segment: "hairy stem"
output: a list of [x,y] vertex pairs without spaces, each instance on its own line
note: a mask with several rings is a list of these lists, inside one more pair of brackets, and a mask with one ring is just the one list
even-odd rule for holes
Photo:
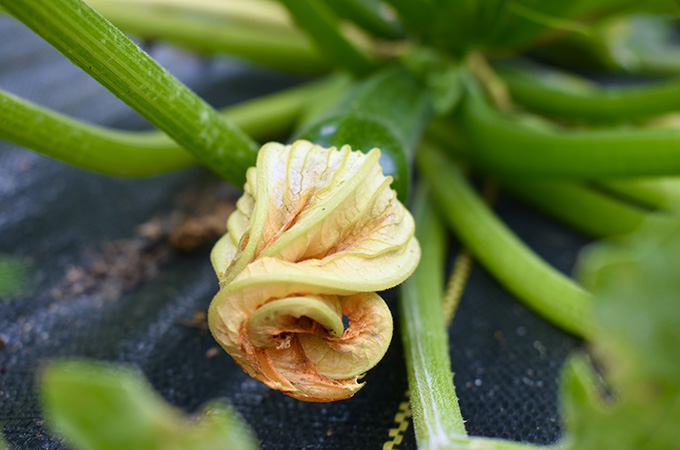
[[420,244],[422,255],[420,264],[412,276],[401,285],[400,314],[408,375],[411,404],[417,441],[420,448],[439,448],[438,444],[448,441],[452,436],[467,435],[454,387],[448,350],[448,336],[442,315],[443,266],[446,247],[444,229],[436,214],[429,198],[428,189],[423,185],[418,190],[415,201],[416,236]]

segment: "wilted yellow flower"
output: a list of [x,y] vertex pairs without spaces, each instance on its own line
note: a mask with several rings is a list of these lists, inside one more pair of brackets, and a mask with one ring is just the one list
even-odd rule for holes
[[[258,155],[257,165],[248,170],[244,193],[227,223],[227,232],[214,247],[211,258],[222,287],[210,305],[209,322],[213,336],[247,373],[271,387],[299,399],[309,401],[327,401],[351,397],[362,385],[356,380],[384,356],[392,336],[392,319],[388,307],[375,292],[395,286],[408,277],[418,264],[420,252],[414,233],[414,220],[390,188],[391,177],[385,177],[378,162],[380,151],[376,148],[366,154],[344,147],[327,149],[305,141],[298,141],[288,147],[274,142],[264,145]],[[343,315],[347,318],[347,328],[343,324]]]

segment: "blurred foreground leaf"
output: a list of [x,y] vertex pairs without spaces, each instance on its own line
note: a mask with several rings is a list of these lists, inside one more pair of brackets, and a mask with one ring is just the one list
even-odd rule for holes
[[562,386],[567,431],[565,438],[566,448],[583,450],[608,448],[625,449],[680,449],[680,437],[677,426],[680,421],[680,365],[678,361],[680,342],[680,278],[677,271],[680,266],[680,222],[662,223],[648,221],[638,232],[619,242],[598,245],[587,253],[582,270],[583,280],[595,295],[594,318],[596,323],[591,338],[597,360],[604,364],[606,384],[612,395],[608,397],[598,392],[595,373],[583,357],[574,357],[567,363]]
[[128,368],[83,361],[61,361],[46,367],[41,380],[41,395],[48,422],[54,430],[60,432],[73,447],[80,450],[91,449],[103,450],[130,449],[144,450],[149,449],[177,450],[184,449],[198,450],[217,449],[249,450],[257,448],[254,436],[245,423],[238,419],[224,404],[209,404],[200,416],[194,418],[184,417],[180,411],[165,402],[144,380],[140,374]]

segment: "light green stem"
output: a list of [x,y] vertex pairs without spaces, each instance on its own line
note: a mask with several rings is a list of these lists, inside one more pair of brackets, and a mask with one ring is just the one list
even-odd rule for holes
[[158,39],[186,45],[206,53],[222,52],[237,56],[253,62],[266,65],[284,70],[305,73],[323,73],[330,70],[330,65],[310,44],[304,35],[293,28],[287,29],[277,26],[270,26],[266,23],[256,25],[236,22],[193,19],[193,16],[161,8],[152,9],[123,4],[106,0],[93,0],[89,3],[109,20],[126,32],[148,39]]
[[[150,176],[194,164],[197,160],[161,131],[133,132],[110,129],[78,121],[18,98],[0,90],[0,138],[30,148],[46,155],[83,168],[113,175],[138,176]],[[309,98],[318,95],[330,95],[347,84],[347,77],[333,76],[318,82],[311,83],[249,101],[224,109],[221,113],[255,139],[265,139],[285,136],[294,126],[306,106]]]
[[655,210],[662,210],[676,213],[680,213],[680,178],[674,177],[660,177],[656,178],[600,180],[594,184],[603,190],[619,196],[626,200],[637,203],[647,208]]
[[25,24],[114,94],[167,134],[202,162],[234,185],[241,186],[245,180],[245,170],[254,163],[258,145],[239,129],[225,120],[212,108],[161,67],[104,18],[81,0],[0,0],[0,4],[12,15]]
[[415,203],[416,235],[420,244],[422,255],[420,264],[412,276],[400,286],[400,313],[408,376],[412,412],[418,446],[423,449],[440,448],[440,444],[448,441],[455,436],[465,436],[466,432],[456,396],[448,351],[448,337],[442,313],[443,266],[446,247],[443,227],[435,214],[426,189],[422,185],[417,194]]
[[4,92],[0,91],[0,138],[34,150],[51,157],[82,168],[112,175],[125,176],[151,176],[191,165],[197,162],[195,158],[162,133],[146,133],[115,130],[85,123],[54,112]]
[[504,186],[513,194],[550,215],[591,236],[598,238],[617,236],[633,232],[642,224],[647,215],[644,210],[620,201],[612,197],[580,183],[564,181],[530,180],[520,180],[504,181]]
[[423,146],[418,154],[417,162],[422,175],[430,182],[433,196],[449,225],[475,256],[498,281],[528,306],[554,324],[578,336],[587,335],[591,325],[590,311],[591,295],[570,279],[550,266],[514,235],[494,214],[469,185],[460,170],[440,152],[429,146]]

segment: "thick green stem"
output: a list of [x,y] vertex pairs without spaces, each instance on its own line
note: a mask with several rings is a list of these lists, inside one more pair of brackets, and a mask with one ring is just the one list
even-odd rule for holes
[[206,53],[222,52],[234,55],[253,62],[266,65],[284,70],[305,73],[323,73],[330,69],[328,62],[316,51],[303,34],[292,28],[288,29],[263,23],[256,25],[245,23],[224,21],[217,23],[210,18],[196,19],[192,16],[162,8],[151,9],[104,0],[94,0],[89,3],[109,20],[126,32],[148,39],[158,39],[186,45]]
[[375,147],[382,149],[380,162],[384,174],[392,176],[394,180],[392,186],[398,193],[401,200],[407,199],[414,150],[423,132],[424,126],[432,113],[430,90],[407,70],[398,66],[381,70],[360,83],[334,106],[320,114],[308,123],[303,125],[297,137],[326,147],[348,145],[355,149],[367,151]]
[[509,89],[513,99],[519,103],[539,112],[566,119],[587,122],[611,122],[633,120],[677,111],[680,100],[680,80],[676,79],[658,82],[642,86],[620,88],[598,87],[583,80],[579,83],[574,81],[574,77],[557,72],[535,69],[522,70],[517,67],[497,67],[497,73],[499,73]]
[[239,129],[225,120],[212,108],[161,67],[104,18],[81,0],[0,0],[0,4],[11,14],[30,28],[118,97],[129,105],[158,128],[162,130],[203,163],[232,183],[239,186],[245,181],[245,169],[254,164],[258,145]]
[[526,450],[546,448],[527,444],[497,439],[467,437],[454,386],[448,350],[448,336],[442,313],[443,270],[446,247],[443,226],[435,212],[427,189],[423,183],[416,194],[414,212],[416,223],[416,235],[421,246],[422,255],[420,264],[412,276],[400,286],[400,317],[409,383],[410,398],[416,437],[419,449],[482,450]]
[[477,86],[472,84],[461,115],[461,126],[471,150],[466,157],[480,168],[506,176],[522,175],[547,177],[592,178],[635,176],[671,175],[680,174],[680,129],[655,129],[633,128],[601,129],[560,129],[547,124],[506,116],[496,111],[487,103]]
[[[133,132],[108,129],[78,121],[0,91],[0,137],[52,157],[80,167],[112,175],[141,176],[153,175],[194,164],[197,160],[161,131]],[[294,126],[305,107],[310,96],[331,94],[347,82],[346,77],[334,77],[266,96],[224,109],[221,113],[255,139],[265,139],[285,136]]]
[[580,183],[565,181],[526,180],[513,180],[502,183],[512,193],[530,204],[586,234],[598,238],[617,236],[633,232],[642,224],[647,215],[644,210],[618,200],[612,197]]
[[438,448],[455,436],[465,436],[466,432],[456,396],[448,351],[448,337],[442,315],[443,266],[446,247],[443,227],[435,213],[426,190],[422,185],[417,193],[415,203],[416,235],[420,244],[422,255],[420,264],[412,276],[401,285],[400,314],[408,375],[411,404],[418,447],[423,449]]
[[551,267],[515,236],[494,214],[469,185],[458,168],[433,147],[423,146],[418,154],[417,162],[422,174],[431,184],[433,195],[448,223],[474,255],[499,282],[528,306],[556,325],[578,336],[585,336],[590,329],[590,313],[591,296],[569,278]]
[[284,4],[300,27],[305,31],[319,48],[323,55],[327,56],[329,60],[345,68],[358,75],[365,75],[378,68],[377,62],[370,56],[348,39],[340,32],[338,19],[330,8],[319,0],[279,0]]

